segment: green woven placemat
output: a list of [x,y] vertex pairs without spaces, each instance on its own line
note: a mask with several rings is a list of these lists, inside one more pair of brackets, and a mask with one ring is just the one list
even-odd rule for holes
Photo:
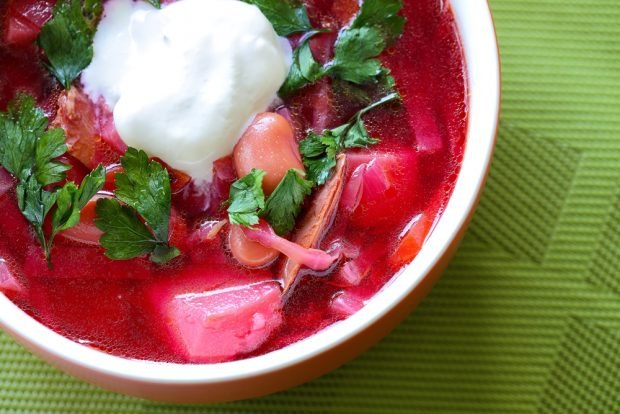
[[0,413],[343,413],[590,413],[603,414],[620,413],[620,0],[492,0],[503,58],[503,112],[496,156],[485,194],[470,230],[451,267],[424,303],[392,334],[366,354],[338,370],[305,386],[258,400],[192,408],[155,404],[102,391],[62,374],[27,353],[4,335],[0,335]]

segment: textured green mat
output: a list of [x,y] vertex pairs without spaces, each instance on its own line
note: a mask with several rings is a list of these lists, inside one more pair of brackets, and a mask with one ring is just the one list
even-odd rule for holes
[[33,357],[5,336],[0,335],[0,413],[337,413],[597,413],[620,413],[620,0],[491,0],[502,48],[504,80],[503,112],[497,154],[485,195],[470,232],[446,275],[420,308],[394,333],[362,357],[330,375],[299,388],[259,400],[192,408],[155,404],[104,392],[63,375]]

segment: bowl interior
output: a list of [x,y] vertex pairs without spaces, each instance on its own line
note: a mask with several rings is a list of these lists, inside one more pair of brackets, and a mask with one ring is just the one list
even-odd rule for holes
[[469,110],[469,121],[466,144],[461,170],[452,196],[439,222],[420,253],[413,262],[392,279],[363,309],[351,317],[301,341],[265,355],[239,361],[206,366],[159,363],[122,359],[75,343],[54,332],[27,315],[4,296],[0,294],[0,326],[15,337],[48,355],[91,370],[119,377],[150,383],[208,383],[226,381],[255,376],[274,371],[299,363],[348,340],[374,323],[410,294],[437,263],[457,236],[458,231],[467,223],[468,216],[475,206],[486,176],[493,149],[499,110],[499,59],[494,28],[487,2],[466,0],[451,0],[451,6],[455,15],[465,55],[468,84]]

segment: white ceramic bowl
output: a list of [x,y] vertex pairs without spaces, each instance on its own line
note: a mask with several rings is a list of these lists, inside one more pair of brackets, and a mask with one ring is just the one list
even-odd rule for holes
[[495,31],[488,3],[483,0],[451,0],[464,50],[469,90],[469,122],[465,151],[461,171],[452,196],[442,217],[420,253],[410,265],[355,315],[311,337],[274,352],[254,358],[234,362],[208,365],[190,365],[168,364],[129,360],[109,355],[75,343],[47,328],[27,315],[4,296],[0,294],[0,326],[22,344],[44,359],[65,371],[85,380],[114,391],[150,399],[175,402],[214,402],[255,397],[295,386],[332,370],[362,352],[389,332],[417,305],[430,289],[451,257],[470,219],[484,184],[493,151],[498,120],[500,88],[500,66]]

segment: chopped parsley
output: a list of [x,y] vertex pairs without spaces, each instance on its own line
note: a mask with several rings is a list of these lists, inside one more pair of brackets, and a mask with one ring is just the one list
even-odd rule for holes
[[292,66],[287,79],[279,94],[287,96],[307,85],[311,84],[327,75],[336,80],[342,80],[358,85],[378,85],[389,91],[394,90],[394,81],[389,71],[378,58],[386,48],[393,44],[404,31],[405,19],[398,15],[403,5],[402,0],[364,0],[360,10],[350,26],[340,31],[334,46],[334,59],[322,66],[313,57],[309,44],[310,37],[321,31],[311,30],[308,36],[295,51]]
[[335,57],[328,65],[326,72],[334,77],[357,84],[365,84],[376,83],[379,76],[383,73],[384,69],[380,61],[376,58],[386,47],[386,40],[379,29],[372,27],[364,27],[358,28],[351,28],[343,30],[336,41],[334,53]]
[[359,13],[354,21],[351,25],[351,29],[357,29],[365,27],[374,27],[380,30],[385,40],[388,45],[394,42],[402,35],[406,21],[404,17],[398,15],[403,6],[403,0],[364,0]]
[[54,238],[59,232],[66,230],[78,224],[80,220],[80,212],[87,204],[103,187],[106,177],[106,172],[102,165],[100,165],[84,178],[79,186],[72,182],[68,182],[56,192],[56,209],[52,216],[52,229],[48,243],[50,246]]
[[262,186],[262,181],[266,172],[259,169],[253,169],[249,174],[236,181],[231,187],[228,212],[230,223],[250,227],[258,224],[260,217],[264,217],[278,235],[286,235],[292,231],[305,199],[311,192],[313,183],[304,179],[301,172],[295,169],[290,169],[266,201]]
[[[20,95],[10,103],[6,113],[0,113],[0,165],[19,180],[16,190],[19,209],[32,226],[38,239],[44,250],[46,258],[50,261],[50,251],[55,236],[60,232],[74,226],[79,222],[81,210],[92,197],[103,187],[105,180],[105,171],[101,165],[85,177],[79,187],[74,182],[68,182],[59,188],[57,184],[65,179],[65,173],[72,167],[56,160],[67,151],[63,129],[53,129],[47,130],[48,120],[41,109],[37,107],[33,97],[26,95]],[[57,207],[53,212],[51,233],[48,239],[43,230],[43,223],[53,207]],[[56,184],[56,188],[48,189]]]
[[[169,229],[171,210],[171,190],[169,173],[160,163],[150,160],[144,151],[129,148],[120,161],[125,172],[116,174],[115,183],[115,194],[118,199],[99,199],[97,203],[95,225],[105,233],[99,241],[106,250],[106,256],[115,260],[126,260],[150,253],[150,259],[156,263],[165,263],[180,255],[180,251],[175,247],[169,245]],[[121,205],[119,200],[126,205]]]
[[150,4],[156,8],[161,8],[161,1],[159,0],[145,0],[146,2]]
[[249,227],[258,224],[259,220],[259,213],[265,206],[265,196],[262,187],[262,182],[265,175],[265,171],[258,169],[253,169],[248,175],[236,181],[231,185],[228,211],[229,217],[229,221],[233,224],[243,225]]
[[294,229],[296,221],[306,197],[312,193],[313,183],[303,178],[303,173],[294,169],[290,169],[267,200],[261,214],[267,221],[278,235],[285,235],[289,233]]
[[59,0],[54,9],[52,18],[42,28],[38,38],[38,43],[45,52],[49,62],[48,67],[51,72],[66,89],[70,88],[73,82],[90,63],[93,57],[93,40],[97,23],[103,10],[101,0],[88,0],[83,2],[79,0]]
[[380,141],[370,136],[364,123],[363,116],[372,109],[400,98],[397,93],[392,93],[361,110],[351,118],[349,122],[336,128],[325,130],[320,134],[309,132],[308,136],[300,142],[300,150],[307,173],[307,178],[317,185],[323,185],[329,178],[333,169],[336,165],[336,156],[346,148],[361,148],[376,144]]
[[279,36],[285,37],[295,33],[312,31],[312,29],[305,6],[298,0],[242,0],[245,2],[257,6],[270,22]]
[[281,96],[287,96],[307,85],[314,83],[325,75],[325,71],[321,65],[313,58],[310,46],[310,39],[319,31],[313,31],[304,36],[299,47],[295,49],[290,70],[286,80],[279,92]]

